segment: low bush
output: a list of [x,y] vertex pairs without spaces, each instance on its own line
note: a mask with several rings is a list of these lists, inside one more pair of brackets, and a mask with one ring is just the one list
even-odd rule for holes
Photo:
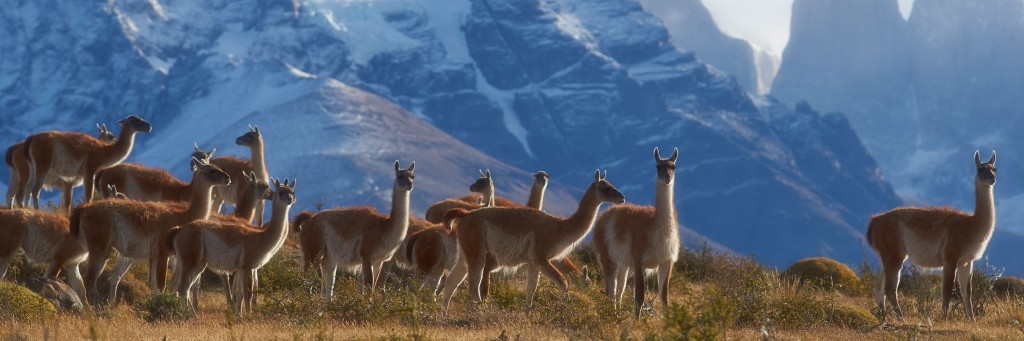
[[184,299],[173,294],[160,292],[149,295],[135,304],[134,309],[137,314],[148,322],[175,321],[182,321],[190,318],[194,315]]
[[828,290],[838,290],[847,293],[855,293],[859,291],[859,279],[856,273],[846,265],[839,262],[833,259],[822,257],[808,258],[799,260],[781,273],[783,277],[797,282],[803,285],[809,285],[813,287]]
[[1024,298],[1024,280],[1018,277],[1008,276],[1004,276],[997,279],[993,282],[993,290],[996,296],[1003,299],[1012,298]]
[[35,321],[53,318],[57,315],[57,310],[51,302],[27,289],[23,286],[7,281],[0,281],[0,318],[10,321]]

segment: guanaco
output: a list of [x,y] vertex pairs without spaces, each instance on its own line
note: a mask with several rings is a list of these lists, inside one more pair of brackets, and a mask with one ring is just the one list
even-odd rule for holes
[[976,169],[974,185],[976,204],[974,214],[943,207],[902,207],[871,217],[866,235],[867,241],[880,257],[882,272],[874,289],[876,301],[883,317],[885,313],[885,298],[889,300],[898,318],[903,319],[897,296],[897,289],[904,262],[909,258],[913,264],[926,268],[943,268],[942,294],[943,302],[943,316],[948,318],[948,307],[952,296],[954,279],[959,282],[965,313],[968,319],[974,320],[972,300],[972,286],[971,279],[974,261],[982,256],[994,231],[996,214],[993,196],[993,188],[996,181],[996,154],[994,150],[989,162],[981,162],[980,154],[977,150],[974,156]]
[[394,164],[395,178],[392,196],[392,207],[390,215],[386,216],[369,207],[360,207],[326,210],[318,213],[302,224],[300,236],[303,254],[307,264],[319,259],[323,281],[323,297],[328,303],[332,300],[335,277],[338,269],[354,272],[361,269],[364,279],[360,284],[361,293],[374,292],[384,262],[392,258],[406,236],[409,224],[409,199],[413,186],[415,162],[407,169],[401,169],[398,160]]
[[656,168],[655,195],[655,206],[619,205],[611,208],[601,215],[596,223],[592,240],[604,273],[605,293],[614,298],[617,308],[625,289],[627,279],[631,272],[634,277],[634,314],[639,317],[644,300],[646,285],[645,277],[647,269],[656,269],[658,274],[659,295],[662,305],[667,307],[669,293],[668,289],[671,272],[678,257],[680,242],[677,214],[673,201],[675,166],[678,155],[678,149],[667,159],[661,158],[658,148],[654,148],[654,159]]
[[531,308],[539,273],[542,273],[568,296],[568,284],[560,272],[551,264],[551,260],[564,258],[590,230],[598,213],[599,206],[604,202],[623,203],[626,198],[599,171],[595,171],[594,180],[586,190],[575,213],[568,218],[555,217],[544,212],[529,208],[488,207],[469,212],[456,209],[456,217],[462,215],[455,228],[459,247],[459,257],[445,282],[443,304],[445,312],[455,290],[468,276],[471,296],[478,301],[482,299],[480,287],[487,257],[493,257],[498,266],[512,266],[527,265],[527,306]]
[[189,203],[175,202],[146,202],[134,200],[108,200],[83,204],[73,210],[70,222],[71,234],[78,236],[89,252],[88,266],[84,278],[91,299],[98,300],[97,280],[113,248],[119,252],[117,263],[110,279],[110,302],[115,303],[118,282],[136,259],[148,259],[150,268],[150,284],[153,291],[163,290],[169,250],[160,246],[160,242],[165,233],[173,227],[209,217],[211,193],[214,186],[224,186],[231,182],[229,176],[217,167],[204,161],[193,159],[197,166],[193,168],[192,187],[192,199]]
[[[119,164],[128,157],[133,147],[136,133],[148,133],[152,131],[152,125],[136,115],[131,115],[117,122],[121,125],[120,134],[114,143],[105,143],[84,133],[51,131],[34,134],[26,138],[24,150],[30,165],[29,178],[29,193],[35,208],[39,209],[39,195],[48,177],[57,177],[76,185],[83,184],[85,188],[84,203],[92,200],[95,175],[99,170]],[[62,195],[66,199],[72,198],[72,189],[68,188]],[[72,201],[68,200],[64,206],[70,210]]]
[[[8,166],[10,173],[10,180],[6,197],[8,208],[24,207],[28,207],[28,194],[30,165],[24,149],[25,142],[24,140],[13,145],[6,151],[5,160]],[[71,205],[72,198],[70,196],[74,183],[55,176],[51,176],[44,179],[43,188],[60,188],[63,194],[61,207],[67,207]],[[99,131],[97,138],[101,141],[108,144],[116,140],[116,136],[112,132],[107,129],[105,124],[97,124],[96,126]]]

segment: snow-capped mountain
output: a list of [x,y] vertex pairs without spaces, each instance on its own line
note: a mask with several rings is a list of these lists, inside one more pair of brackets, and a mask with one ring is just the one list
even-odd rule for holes
[[681,148],[676,197],[687,239],[706,237],[722,247],[779,265],[807,256],[827,255],[852,263],[860,259],[860,240],[868,215],[899,203],[842,114],[819,114],[805,104],[791,110],[773,99],[752,95],[732,77],[673,44],[663,24],[634,0],[560,0],[228,1],[138,0],[97,3],[20,1],[0,9],[7,39],[0,42],[7,52],[0,62],[0,99],[5,112],[2,143],[12,143],[31,132],[49,128],[87,130],[97,121],[110,122],[127,112],[138,112],[155,124],[154,133],[142,137],[130,160],[166,167],[183,177],[192,141],[224,153],[247,154],[231,142],[249,123],[260,124],[266,140],[270,175],[299,178],[299,206],[369,204],[387,209],[392,160],[417,160],[413,212],[422,212],[430,202],[465,192],[478,167],[494,170],[501,195],[524,199],[529,171],[545,168],[556,180],[545,203],[552,213],[571,213],[594,168],[608,169],[609,176],[630,202],[653,203],[653,146]]

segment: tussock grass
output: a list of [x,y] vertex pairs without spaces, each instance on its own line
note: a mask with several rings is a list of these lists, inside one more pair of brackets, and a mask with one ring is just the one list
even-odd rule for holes
[[[590,268],[591,283],[572,278],[568,298],[542,276],[532,310],[525,307],[525,276],[522,271],[507,278],[494,275],[489,299],[479,304],[470,299],[464,284],[457,293],[446,316],[429,290],[420,289],[421,277],[395,268],[381,276],[383,290],[363,296],[358,293],[359,276],[341,274],[335,286],[335,300],[327,304],[320,299],[320,277],[316,270],[303,271],[295,246],[288,242],[280,255],[260,271],[259,301],[253,313],[240,317],[229,314],[219,285],[205,285],[200,310],[193,316],[178,298],[165,294],[148,295],[148,287],[138,302],[106,308],[96,317],[62,314],[46,321],[20,320],[9,321],[7,334],[39,339],[46,335],[63,339],[228,339],[369,339],[410,340],[441,339],[508,340],[565,339],[674,340],[767,339],[974,339],[1024,339],[1024,300],[995,296],[998,271],[979,265],[975,291],[976,310],[983,312],[975,324],[957,316],[947,321],[936,318],[941,315],[936,276],[908,267],[900,292],[907,320],[882,324],[870,311],[875,305],[869,288],[874,285],[874,270],[863,265],[850,288],[809,285],[756,262],[753,258],[720,254],[705,248],[682,251],[672,280],[669,307],[662,307],[655,294],[653,278],[645,283],[650,289],[640,320],[634,318],[630,288],[617,310],[613,299],[602,294],[600,266],[587,246],[574,253],[575,261]],[[125,276],[125,281],[136,281],[146,273],[134,271]]]

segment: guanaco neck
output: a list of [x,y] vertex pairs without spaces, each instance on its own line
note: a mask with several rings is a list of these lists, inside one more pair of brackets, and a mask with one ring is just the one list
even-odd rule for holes
[[484,194],[485,200],[485,207],[495,207],[495,190],[494,185],[492,180],[488,188],[485,192]]
[[567,219],[563,222],[564,236],[570,237],[574,240],[578,240],[590,232],[597,215],[599,207],[602,202],[597,196],[596,182],[590,186],[584,194],[576,211]]
[[677,226],[677,213],[674,206],[674,177],[670,182],[666,183],[656,178],[655,219],[661,226],[668,227],[675,229]]
[[257,178],[269,182],[267,170],[265,161],[264,156],[264,147],[263,142],[261,137],[260,140],[256,143],[250,147],[251,151],[251,157],[253,166],[253,170]]
[[273,200],[270,220],[263,226],[263,231],[259,232],[259,236],[263,238],[268,238],[273,250],[281,245],[287,237],[288,231],[288,221],[287,221],[289,210],[291,205],[277,200]]
[[984,183],[976,182],[975,188],[976,202],[975,212],[973,216],[974,225],[975,227],[983,230],[990,231],[994,229],[995,221],[995,209],[993,195],[993,186]]
[[108,167],[121,162],[130,154],[134,144],[134,139],[136,134],[135,130],[126,126],[122,128],[116,141],[101,147],[101,151],[99,163],[104,167]]
[[209,214],[211,210],[211,198],[213,186],[209,183],[195,179],[194,178],[190,185],[192,192],[192,196],[189,207],[186,213],[187,217],[191,220],[204,220],[209,218]]
[[542,210],[543,205],[543,201],[546,187],[546,184],[543,185],[535,183],[532,187],[529,197],[528,201],[527,206],[538,210]]
[[408,230],[409,222],[409,209],[410,191],[400,190],[396,182],[393,192],[391,212],[387,222],[389,228],[385,234],[385,240],[397,242],[405,239]]

